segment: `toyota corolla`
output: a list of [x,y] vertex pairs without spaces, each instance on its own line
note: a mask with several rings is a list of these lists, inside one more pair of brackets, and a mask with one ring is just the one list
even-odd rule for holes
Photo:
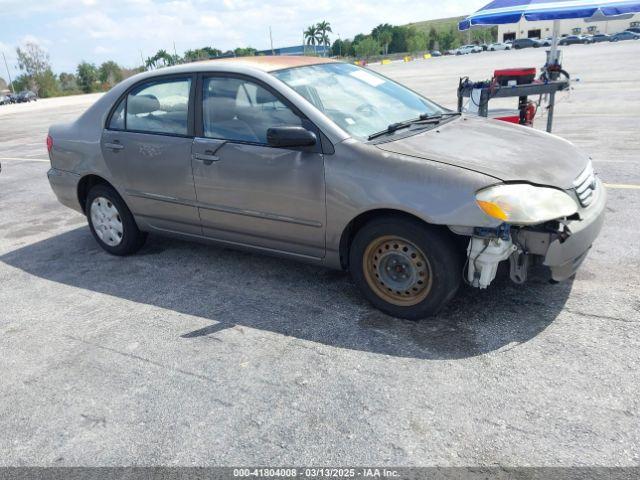
[[355,283],[374,306],[391,315],[412,320],[432,315],[453,299],[463,280],[477,288],[490,287],[500,262],[509,262],[512,281],[524,284],[531,264],[545,265],[556,282],[573,277],[604,224],[606,193],[587,156],[565,140],[533,129],[455,113],[377,73],[356,66],[320,58],[258,57],[194,63],[136,75],[115,86],[74,123],[51,126],[47,141],[51,163],[48,179],[60,202],[86,215],[91,232],[102,249],[114,255],[131,255],[141,248],[148,232],[268,253],[350,271]]

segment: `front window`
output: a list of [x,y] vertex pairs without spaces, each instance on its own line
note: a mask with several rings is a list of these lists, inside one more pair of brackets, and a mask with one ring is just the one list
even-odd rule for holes
[[443,109],[420,95],[374,72],[348,64],[340,63],[330,63],[295,68],[273,72],[274,75],[306,99],[349,134],[360,139],[367,139],[370,135],[387,129],[389,125],[416,119],[423,115],[436,115],[444,113]]
[[271,92],[262,86],[251,81],[240,78],[226,77],[211,77],[205,79],[203,83],[203,129],[205,137],[230,141],[267,144],[267,129],[278,126],[302,126],[302,120],[289,107],[285,105]]

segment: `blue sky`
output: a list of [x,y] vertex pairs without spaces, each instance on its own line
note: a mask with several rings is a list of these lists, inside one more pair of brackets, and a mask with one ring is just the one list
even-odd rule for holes
[[[238,46],[252,46],[261,50],[269,47],[269,25],[273,29],[274,47],[301,44],[303,30],[309,25],[322,20],[332,23],[335,38],[338,33],[345,38],[361,32],[367,32],[380,23],[405,24],[410,22],[468,14],[486,4],[488,0],[366,0],[310,0],[110,0],[0,0],[0,50],[6,54],[13,76],[15,72],[15,47],[29,41],[35,42],[49,52],[54,72],[73,71],[81,59],[97,63],[110,59],[129,67],[139,65],[141,52],[146,58],[162,47],[172,53],[174,42],[178,53],[193,48],[209,45],[225,50]],[[3,65],[0,76],[7,77]]]

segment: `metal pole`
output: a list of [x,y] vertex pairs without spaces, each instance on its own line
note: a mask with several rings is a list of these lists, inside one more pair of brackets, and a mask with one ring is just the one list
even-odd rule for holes
[[560,33],[560,20],[554,20],[553,25],[553,35],[550,55],[548,60],[548,64],[551,65],[558,63],[558,45]]
[[9,80],[10,89],[13,94],[15,94],[15,91],[13,86],[10,72],[8,68],[8,66],[4,52],[2,53]]
[[550,133],[552,132],[553,120],[554,113],[555,97],[556,93],[555,90],[550,93],[548,111],[547,132]]
[[272,55],[275,55],[275,53],[273,45],[272,29],[270,25],[269,27],[270,44],[271,46]]

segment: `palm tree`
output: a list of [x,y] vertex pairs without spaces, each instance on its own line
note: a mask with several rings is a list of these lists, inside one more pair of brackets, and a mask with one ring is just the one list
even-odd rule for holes
[[309,27],[304,33],[304,37],[307,45],[314,45],[314,53],[317,53],[316,45],[320,42],[319,33],[317,26],[313,25]]
[[328,33],[332,33],[331,23],[325,21],[317,23],[316,28],[319,38],[319,43],[326,47],[330,46],[330,39]]

